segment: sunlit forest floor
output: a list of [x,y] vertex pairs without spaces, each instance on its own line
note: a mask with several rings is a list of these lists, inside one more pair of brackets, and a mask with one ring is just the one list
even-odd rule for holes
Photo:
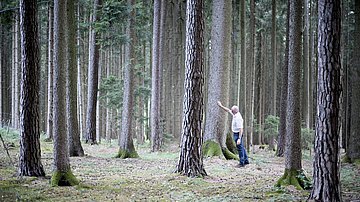
[[[42,141],[42,162],[46,171],[46,178],[24,177],[16,177],[16,166],[9,166],[9,159],[0,141],[0,201],[305,201],[311,191],[299,191],[293,187],[277,188],[273,186],[284,172],[284,158],[274,157],[274,153],[257,147],[254,154],[250,154],[250,164],[243,168],[236,168],[237,161],[218,158],[204,158],[205,169],[208,175],[204,178],[189,178],[173,173],[177,163],[179,146],[170,144],[161,152],[151,153],[148,145],[136,145],[140,158],[136,159],[118,159],[114,158],[118,150],[117,141],[109,143],[102,143],[98,145],[83,145],[86,155],[85,157],[71,157],[71,168],[75,175],[81,182],[80,186],[70,187],[51,187],[49,183],[51,174],[53,160],[52,143]],[[341,174],[342,194],[344,201],[360,201],[360,174],[359,167],[347,164],[342,164]],[[2,135],[5,140],[6,144],[10,146],[10,154],[13,162],[17,162],[19,153],[18,138],[13,134],[5,134],[2,130]],[[309,178],[312,174],[312,165],[309,151],[304,151],[303,156],[303,167]]]

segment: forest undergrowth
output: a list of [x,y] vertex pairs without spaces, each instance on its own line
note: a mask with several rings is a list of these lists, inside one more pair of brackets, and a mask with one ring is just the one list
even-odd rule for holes
[[[0,201],[140,201],[306,201],[310,190],[298,190],[293,187],[278,188],[273,186],[282,175],[284,171],[284,158],[275,157],[273,152],[256,147],[255,154],[249,154],[250,164],[242,168],[236,168],[237,161],[218,158],[204,158],[204,165],[208,176],[201,178],[190,178],[174,173],[179,153],[179,147],[175,145],[168,145],[164,151],[151,153],[148,145],[138,145],[137,149],[140,159],[120,159],[114,158],[118,150],[116,139],[111,143],[102,143],[98,145],[83,145],[86,155],[85,157],[71,157],[71,168],[76,177],[81,181],[80,185],[72,187],[50,187],[50,180],[53,160],[52,147],[52,142],[41,142],[42,152],[42,162],[46,171],[46,177],[42,178],[28,177],[16,177],[16,169],[19,151],[18,138],[9,135],[4,138],[9,150],[14,166],[9,165],[9,160],[2,144],[0,146]],[[360,170],[355,165],[343,164],[341,172],[342,194],[344,201],[360,201]],[[303,168],[309,178],[312,174],[312,167],[311,158],[307,150],[303,155]]]

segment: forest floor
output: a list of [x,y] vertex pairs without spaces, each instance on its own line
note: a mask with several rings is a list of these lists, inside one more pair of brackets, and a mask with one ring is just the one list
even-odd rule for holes
[[[204,158],[204,166],[208,176],[201,178],[190,178],[174,173],[179,154],[179,146],[169,146],[161,152],[151,153],[148,145],[136,146],[140,159],[118,159],[114,158],[118,150],[117,141],[110,143],[102,143],[98,145],[91,145],[83,144],[86,155],[85,157],[71,157],[71,168],[76,177],[81,181],[80,185],[72,187],[51,187],[49,183],[51,175],[53,159],[53,143],[41,141],[42,153],[42,162],[45,168],[46,178],[24,177],[16,177],[16,169],[17,163],[13,166],[9,165],[9,159],[0,141],[0,201],[140,201],[306,201],[310,190],[299,191],[292,187],[278,188],[273,186],[284,172],[284,158],[274,157],[273,152],[256,148],[255,154],[249,154],[250,164],[242,168],[235,168],[238,162],[234,160],[227,160],[220,158]],[[341,174],[342,196],[344,201],[360,201],[360,168],[353,165],[342,164]],[[16,136],[7,136],[2,133],[7,145],[11,147],[9,151],[13,162],[18,161],[19,146]],[[311,178],[312,172],[311,158],[307,150],[303,156],[302,165],[307,176]]]

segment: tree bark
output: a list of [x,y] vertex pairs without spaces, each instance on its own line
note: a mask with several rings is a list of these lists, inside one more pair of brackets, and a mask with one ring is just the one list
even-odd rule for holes
[[340,171],[339,122],[339,102],[341,89],[340,80],[341,67],[340,52],[341,16],[341,6],[339,0],[320,0],[318,10],[319,21],[318,34],[318,61],[319,69],[318,67],[317,104],[317,112],[315,143],[315,151],[313,175],[313,188],[309,198],[318,201],[342,201],[341,197],[340,180]]
[[347,152],[347,155],[352,162],[360,162],[360,137],[359,133],[360,129],[360,87],[359,89],[360,83],[360,54],[358,50],[360,49],[360,2],[355,0],[355,30],[354,35],[355,33],[354,40],[353,63],[351,66],[351,87],[352,93],[351,102],[351,116],[349,140],[349,144]]
[[68,42],[66,37],[67,25],[66,27],[67,21],[66,15],[67,1],[54,0],[54,5],[54,129],[54,169],[51,180],[51,186],[71,186],[79,184],[78,180],[74,176],[71,171],[70,166],[68,139],[66,132],[66,83],[67,53]]
[[40,135],[39,116],[39,82],[40,78],[39,47],[37,21],[37,1],[32,1],[20,0],[20,15],[21,35],[22,71],[21,94],[20,133],[20,151],[18,175],[23,176],[46,176],[41,161]]
[[120,146],[119,151],[117,157],[120,158],[137,158],[138,156],[133,143],[133,136],[132,131],[133,123],[133,117],[134,79],[134,67],[135,69],[134,57],[135,49],[134,51],[133,41],[135,32],[134,28],[135,24],[135,0],[128,0],[127,3],[131,10],[130,15],[128,19],[126,30],[126,34],[130,40],[126,45],[125,49],[125,59],[126,63],[124,73],[124,90],[123,99],[122,124],[120,136]]
[[287,103],[286,134],[285,163],[285,171],[283,176],[278,180],[277,185],[294,185],[296,188],[301,189],[306,188],[306,183],[307,179],[306,176],[300,178],[299,175],[303,175],[301,161],[302,156],[301,149],[301,122],[300,97],[301,69],[301,32],[302,10],[302,0],[294,0],[290,1],[289,20],[289,52],[288,87]]
[[303,92],[302,99],[303,97],[302,108],[302,119],[305,123],[306,128],[310,128],[310,107],[309,102],[311,89],[310,91],[310,76],[309,72],[310,68],[309,61],[309,21],[309,11],[308,7],[309,3],[309,0],[305,0],[304,3],[304,17],[303,46]]
[[271,114],[275,116],[277,115],[277,101],[276,97],[277,93],[277,63],[276,58],[277,54],[276,41],[276,0],[272,0],[272,20],[271,39],[271,46],[272,54],[271,56],[272,68],[271,68],[273,72],[272,73],[273,76],[272,81],[273,79],[272,88],[272,106],[271,110],[272,112]]
[[289,21],[290,1],[287,1],[287,16],[286,29],[285,54],[284,63],[282,71],[282,83],[280,105],[281,105],[280,112],[280,118],[279,129],[278,142],[276,154],[279,158],[280,157],[284,156],[285,148],[286,134],[286,126],[287,106],[288,86],[288,82],[289,52]]
[[[98,82],[99,60],[99,46],[98,42],[100,34],[97,32],[94,27],[91,30],[91,36],[90,34],[91,39],[90,50],[89,49],[90,55],[89,61],[88,82],[87,106],[86,121],[86,143],[97,144],[96,139],[96,106],[97,100]],[[93,10],[92,23],[99,21],[100,17],[100,8],[102,4],[102,0],[94,0],[94,6]]]
[[67,129],[69,141],[69,148],[70,156],[84,156],[84,152],[80,140],[79,125],[77,113],[77,72],[76,55],[77,51],[76,46],[76,30],[75,13],[75,9],[76,9],[74,0],[67,0],[68,39],[68,48],[67,87],[66,97],[67,99],[66,107],[67,113],[67,123],[68,127]]
[[184,86],[185,90],[183,113],[183,126],[180,156],[176,170],[178,172],[189,177],[201,177],[207,175],[203,165],[202,146],[203,139],[202,128],[203,106],[203,91],[204,81],[203,74],[204,60],[203,56],[204,50],[204,41],[203,32],[204,28],[203,5],[203,0],[187,0],[186,27],[186,46],[185,53],[186,51],[185,67],[186,69]]
[[[213,141],[217,143],[220,148],[226,147],[225,142],[226,134],[229,130],[224,126],[228,120],[228,116],[221,108],[217,106],[217,101],[222,101],[226,107],[229,105],[229,95],[230,63],[229,65],[231,48],[231,12],[232,8],[231,1],[227,0],[220,0],[218,1],[213,1],[212,27],[211,34],[212,49],[211,53],[208,86],[208,97],[206,109],[206,117],[204,139],[206,141]],[[205,155],[211,155],[206,152],[204,149]]]
[[48,55],[48,83],[47,98],[48,100],[47,117],[46,132],[48,141],[53,139],[53,67],[53,40],[54,36],[53,29],[53,7],[51,3],[48,3]]
[[159,151],[161,146],[161,141],[160,136],[161,138],[160,119],[160,100],[161,102],[160,93],[161,86],[160,79],[161,70],[160,59],[160,53],[161,55],[160,46],[161,46],[160,42],[161,12],[161,4],[165,2],[161,0],[154,0],[154,10],[153,29],[153,33],[152,68],[152,74],[151,107],[150,123],[151,125],[151,151]]

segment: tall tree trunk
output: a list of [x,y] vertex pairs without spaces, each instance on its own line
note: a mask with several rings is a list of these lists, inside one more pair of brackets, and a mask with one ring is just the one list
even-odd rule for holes
[[184,175],[191,177],[205,176],[207,175],[203,165],[202,147],[203,139],[202,128],[203,106],[203,91],[204,81],[203,74],[204,60],[203,56],[204,50],[204,41],[203,33],[204,25],[203,8],[204,2],[201,0],[187,0],[186,23],[186,48],[185,50],[186,54],[185,65],[186,69],[184,86],[185,90],[183,114],[183,128],[180,155],[176,171]]
[[341,68],[340,51],[341,17],[341,6],[339,0],[319,0],[318,17],[319,15],[318,46],[319,60],[317,94],[317,109],[318,115],[316,123],[315,151],[313,175],[313,188],[309,198],[318,201],[342,201],[341,197],[340,180],[340,166],[339,127],[340,87],[340,78]]
[[[14,44],[15,42],[14,51],[14,62],[13,60],[14,66],[14,104],[13,102],[14,108],[14,112],[13,117],[14,115],[14,123],[13,127],[16,129],[20,128],[19,127],[19,84],[20,86],[19,77],[19,31],[19,16],[18,12],[15,12],[15,21]],[[40,116],[39,114],[39,118],[40,120]]]
[[305,123],[306,128],[310,128],[310,116],[309,112],[310,104],[309,106],[310,92],[310,83],[309,85],[310,80],[310,76],[309,71],[310,67],[309,62],[309,25],[310,21],[309,16],[309,0],[305,0],[304,3],[304,16],[303,47],[303,85],[302,90],[303,88],[303,92],[302,99],[303,97],[302,108],[302,114],[303,119],[302,119]]
[[174,127],[175,132],[174,137],[180,141],[182,122],[182,116],[181,112],[183,107],[183,90],[184,70],[184,66],[185,61],[184,56],[184,35],[185,37],[184,14],[186,9],[182,9],[185,2],[181,0],[177,0],[176,5],[175,11],[176,15],[176,35],[175,37],[176,41],[175,45],[176,51],[176,62],[174,75],[176,76],[174,84],[175,89],[174,116],[175,120]]
[[124,86],[123,103],[122,120],[122,124],[120,136],[120,146],[119,151],[117,157],[120,158],[137,158],[138,156],[133,143],[133,137],[132,133],[133,122],[132,124],[133,116],[134,80],[134,76],[135,62],[134,64],[135,49],[133,45],[135,32],[135,0],[128,0],[127,3],[130,8],[131,6],[131,11],[127,22],[126,33],[130,40],[126,45],[125,49],[125,54],[126,64],[124,72]]
[[301,68],[301,32],[302,10],[302,0],[290,0],[289,23],[289,56],[288,79],[287,113],[286,126],[286,137],[285,160],[285,174],[278,180],[278,185],[290,184],[295,186],[296,188],[300,189],[304,188],[303,178],[299,178],[300,175],[303,175],[301,161],[302,156],[301,149],[301,121],[300,98]]
[[349,140],[349,146],[347,151],[347,155],[353,163],[360,160],[360,137],[359,133],[360,129],[360,123],[359,125],[360,119],[360,88],[359,90],[360,82],[360,52],[359,54],[360,46],[360,2],[355,0],[355,30],[353,54],[353,63],[351,66],[351,88],[352,92],[351,105],[351,118]]
[[273,90],[270,92],[274,93],[272,95],[272,109],[271,107],[272,112],[271,114],[275,116],[276,116],[277,112],[277,105],[276,101],[277,101],[277,77],[277,62],[276,57],[277,53],[276,42],[276,0],[272,0],[272,20],[271,39],[271,44],[272,54],[271,58],[272,64],[271,62],[272,68],[273,82],[272,86]]
[[48,102],[47,115],[46,132],[47,136],[47,140],[50,141],[53,139],[53,67],[53,40],[54,36],[53,29],[53,7],[52,3],[48,3],[48,55],[48,83],[47,96]]
[[20,18],[22,51],[21,49],[22,57],[22,71],[21,94],[20,138],[20,145],[19,166],[18,175],[23,176],[46,176],[41,161],[40,137],[39,114],[39,85],[40,75],[39,52],[38,30],[37,25],[37,1],[32,1],[20,0]]
[[258,142],[253,144],[262,144],[261,139],[262,141],[262,133],[261,129],[263,124],[262,123],[263,105],[262,107],[263,97],[263,90],[262,86],[264,81],[263,80],[264,76],[262,70],[262,51],[263,47],[262,40],[262,31],[258,31],[257,36],[257,46],[256,65],[256,82],[257,84],[255,100],[256,98],[258,101],[257,121],[260,129],[258,133]]
[[[209,142],[215,142],[219,148],[226,148],[225,142],[226,134],[229,128],[225,128],[225,124],[228,120],[228,116],[223,116],[225,115],[221,108],[217,106],[217,101],[223,101],[225,106],[229,105],[229,85],[230,73],[229,69],[230,67],[229,60],[230,62],[231,40],[231,10],[232,8],[231,1],[227,0],[221,0],[217,1],[213,1],[212,28],[211,33],[212,51],[211,51],[209,76],[208,85],[208,97],[206,109],[207,109],[205,127],[204,135],[205,145]],[[216,155],[221,155],[221,153],[215,154],[209,153],[210,146],[204,150],[205,155],[209,156]],[[218,117],[224,117],[223,120]]]
[[[82,53],[80,50],[81,46],[82,48],[80,41],[81,41],[80,24],[81,23],[80,18],[80,3],[78,3],[77,8],[77,55],[78,55],[77,60],[77,85],[78,91],[77,95],[78,95],[77,99],[78,103],[78,109],[79,127],[80,137],[82,137],[84,133],[84,110],[83,99],[82,80],[83,76],[81,75],[85,74],[81,71],[82,66],[82,62],[81,57],[82,57]],[[85,52],[84,49],[83,52]]]
[[281,92],[280,107],[281,105],[280,112],[280,119],[278,137],[278,142],[276,154],[279,158],[280,157],[284,156],[285,149],[286,133],[287,135],[286,128],[287,104],[288,88],[288,78],[289,56],[289,21],[290,1],[288,0],[287,3],[287,16],[286,29],[285,54],[284,63],[282,71],[282,85]]
[[[102,126],[102,107],[100,101],[100,99],[97,99],[96,104],[96,139],[97,143],[101,143],[101,132],[103,127]],[[98,77],[98,84],[97,89],[101,89],[100,88],[100,84],[102,79],[103,67],[106,62],[103,61],[105,61],[108,54],[109,54],[109,49],[102,51],[99,54],[99,58]],[[97,97],[100,98],[101,94],[102,93],[98,90],[97,93]],[[103,49],[101,45],[100,49]],[[102,36],[101,38],[103,38]]]
[[77,72],[76,55],[77,51],[76,46],[76,30],[75,13],[75,9],[76,9],[74,0],[67,0],[67,12],[68,34],[68,49],[67,86],[66,98],[67,98],[66,108],[67,112],[67,124],[68,128],[67,129],[69,141],[69,148],[70,156],[84,156],[84,152],[81,145],[79,129],[79,125],[77,113]]
[[[99,46],[98,41],[100,36],[97,30],[93,27],[91,30],[91,43],[89,52],[90,52],[89,64],[88,79],[87,111],[86,116],[86,143],[97,144],[96,139],[96,106],[97,100],[98,82],[99,60]],[[93,10],[92,23],[99,21],[100,17],[100,8],[102,4],[102,0],[94,0],[94,6]]]
[[165,2],[161,0],[154,0],[154,9],[153,30],[153,34],[152,67],[152,79],[151,102],[151,112],[150,121],[151,127],[151,150],[156,151],[160,150],[161,145],[161,141],[160,136],[161,138],[160,119],[160,99],[161,101],[160,92],[161,87],[160,78],[161,71],[160,56],[161,53],[160,48],[161,44],[160,43],[161,12],[161,4]]
[[[0,74],[0,127],[3,127],[4,123],[3,122],[4,118],[3,113],[3,79],[3,46],[4,48],[3,39],[5,37],[2,37],[0,40]],[[0,22],[0,35],[3,36],[3,25]],[[0,7],[2,6],[2,2],[0,2]]]
[[[249,70],[251,71],[251,79],[250,100],[250,108],[249,119],[247,120],[249,127],[250,131],[249,135],[250,140],[248,146],[252,146],[251,147],[253,152],[254,152],[253,144],[253,140],[254,126],[253,128],[254,120],[254,113],[255,85],[255,34],[255,0],[251,0],[250,3],[250,40],[250,53],[249,57],[250,59],[249,64],[250,62],[250,66]],[[275,81],[275,76],[274,79]],[[249,147],[248,148],[249,151]]]
[[240,66],[241,70],[240,77],[240,84],[238,90],[239,101],[240,103],[239,109],[243,111],[243,116],[244,118],[246,114],[245,110],[246,100],[246,85],[247,81],[246,72],[247,74],[246,67],[246,45],[245,18],[246,13],[245,10],[246,10],[245,5],[246,0],[240,0]]
[[54,5],[54,169],[51,180],[51,186],[71,186],[79,184],[79,182],[71,172],[70,163],[68,143],[68,138],[66,132],[66,86],[67,50],[68,42],[66,38],[67,25],[66,10],[67,1],[54,0]]

